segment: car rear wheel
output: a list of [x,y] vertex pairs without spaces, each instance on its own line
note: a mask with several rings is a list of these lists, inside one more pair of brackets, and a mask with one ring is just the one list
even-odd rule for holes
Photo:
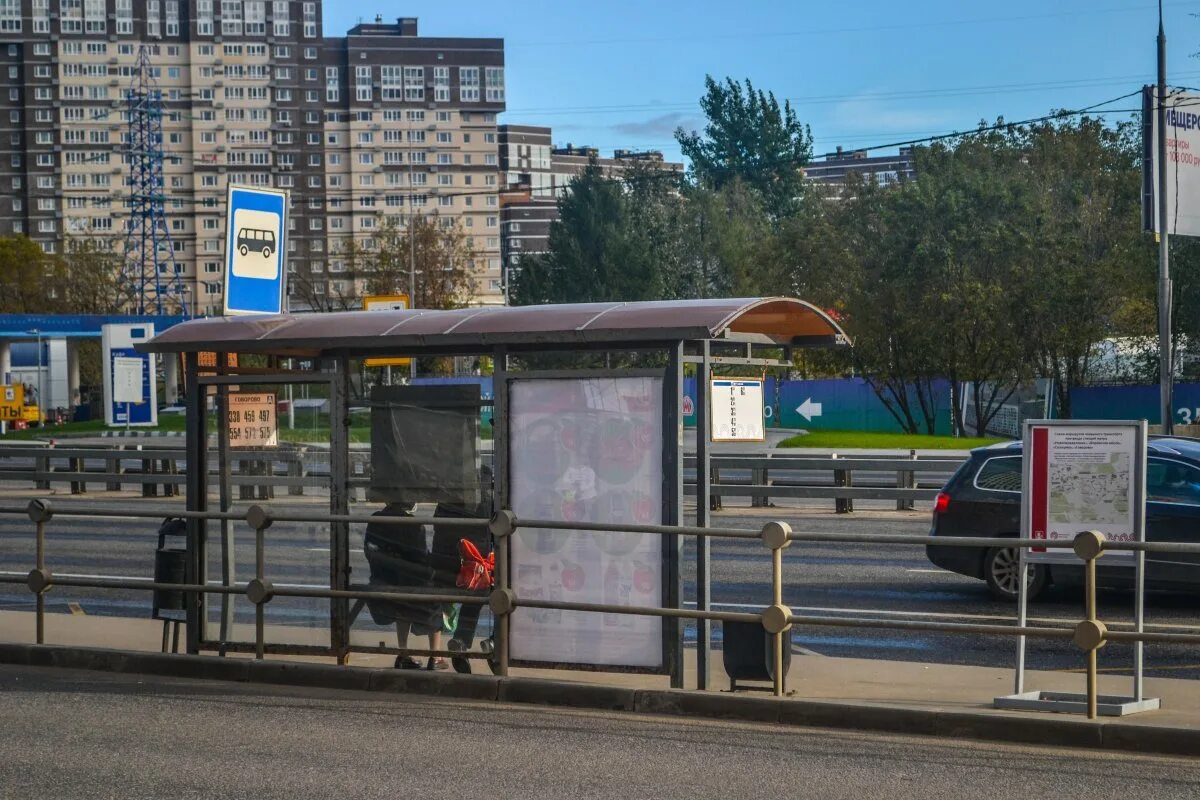
[[[1018,598],[1020,565],[1018,548],[992,548],[987,551],[984,561],[984,576],[987,584],[993,595],[1001,599],[1015,602]],[[1027,589],[1027,599],[1033,600],[1044,590],[1047,583],[1047,571],[1044,564],[1032,564],[1028,566]]]

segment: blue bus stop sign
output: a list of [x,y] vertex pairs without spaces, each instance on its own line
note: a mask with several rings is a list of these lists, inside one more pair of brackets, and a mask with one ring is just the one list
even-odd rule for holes
[[267,313],[272,314],[284,313],[285,273],[287,192],[277,190],[253,188],[229,185],[226,212],[226,257],[224,311],[226,315]]

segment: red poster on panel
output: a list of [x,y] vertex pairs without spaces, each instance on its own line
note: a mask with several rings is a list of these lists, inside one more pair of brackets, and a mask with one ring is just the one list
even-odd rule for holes
[[[1049,429],[1045,427],[1034,427],[1032,431],[1031,462],[1031,514],[1030,537],[1034,539],[1047,539],[1049,494],[1048,465],[1048,451]],[[1045,552],[1045,548],[1031,548],[1036,552]]]

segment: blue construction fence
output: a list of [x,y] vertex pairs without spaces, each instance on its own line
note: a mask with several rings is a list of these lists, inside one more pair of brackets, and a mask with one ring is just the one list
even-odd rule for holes
[[[901,433],[903,429],[867,382],[860,378],[801,380],[783,380],[767,376],[764,386],[764,413],[768,427],[814,430],[849,430]],[[933,394],[937,434],[951,435],[951,399],[950,384],[944,380],[934,383]],[[685,378],[685,424],[692,427],[695,423],[696,378]],[[914,393],[910,398],[912,409],[919,409]],[[914,411],[914,416],[921,420],[918,412]]]
[[[1071,416],[1076,419],[1145,419],[1151,424],[1161,424],[1159,385],[1147,385],[1077,387],[1071,390]],[[1178,383],[1174,385],[1173,402],[1175,413],[1174,424],[1200,424],[1200,383]]]
[[[768,427],[814,430],[845,430],[891,432],[903,432],[902,428],[865,380],[858,378],[808,380],[782,380],[767,376],[764,387],[764,414]],[[950,389],[949,382],[941,381],[934,384],[934,399],[936,411],[936,434],[950,435]],[[480,385],[483,398],[490,401],[494,395],[492,377],[464,377],[418,378],[415,383],[425,385],[473,383]],[[685,378],[685,426],[695,426],[696,378]],[[492,409],[485,406],[482,414],[485,426],[489,426]],[[914,409],[919,408],[914,396],[911,403]]]

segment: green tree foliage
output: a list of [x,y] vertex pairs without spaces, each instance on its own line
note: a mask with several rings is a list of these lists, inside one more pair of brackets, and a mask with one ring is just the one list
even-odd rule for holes
[[572,180],[567,194],[559,201],[559,219],[550,228],[548,253],[522,257],[510,291],[511,301],[517,305],[548,303],[654,299],[664,296],[669,244],[664,188],[651,181],[632,185],[606,176],[594,161]]
[[699,100],[708,122],[703,133],[678,129],[675,134],[682,152],[691,162],[692,176],[698,184],[716,190],[738,180],[754,188],[762,197],[767,211],[775,217],[784,217],[794,209],[803,190],[803,167],[812,157],[812,139],[809,127],[799,122],[788,101],[781,106],[772,92],[757,91],[748,78],[743,84],[728,78],[722,84],[706,75],[706,94]]
[[64,290],[65,270],[61,260],[43,252],[40,246],[24,235],[0,237],[0,313],[61,313],[69,310]]

